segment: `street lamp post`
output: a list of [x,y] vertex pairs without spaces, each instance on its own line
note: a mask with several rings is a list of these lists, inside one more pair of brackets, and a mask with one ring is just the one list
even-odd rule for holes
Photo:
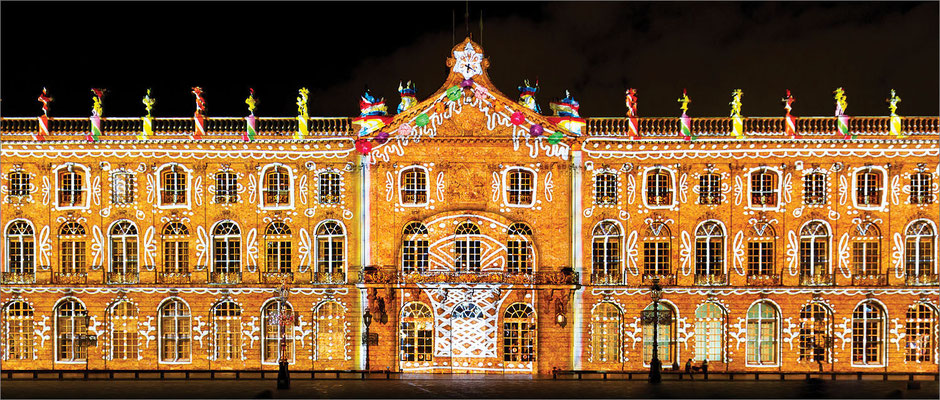
[[370,369],[369,349],[370,345],[369,330],[372,320],[372,313],[367,309],[363,316],[363,320],[365,327],[365,347],[366,353],[365,368],[368,372]]
[[286,314],[289,291],[289,287],[287,282],[283,282],[279,290],[278,300],[279,304],[277,315],[272,317],[276,318],[278,324],[279,346],[279,368],[277,380],[277,389],[289,389],[290,385],[289,360],[286,334],[288,326],[292,325],[293,321],[293,313]]
[[661,362],[658,355],[658,336],[659,314],[658,305],[659,301],[662,297],[662,288],[659,284],[659,279],[654,279],[651,289],[651,297],[653,301],[653,338],[652,355],[650,364],[649,383],[661,383]]

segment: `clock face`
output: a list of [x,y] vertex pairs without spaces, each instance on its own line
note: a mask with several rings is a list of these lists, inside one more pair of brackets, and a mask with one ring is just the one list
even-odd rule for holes
[[469,79],[474,76],[482,73],[482,68],[481,64],[482,60],[482,54],[475,51],[470,43],[468,42],[463,51],[455,51],[454,54],[456,61],[454,71],[461,74],[465,79]]

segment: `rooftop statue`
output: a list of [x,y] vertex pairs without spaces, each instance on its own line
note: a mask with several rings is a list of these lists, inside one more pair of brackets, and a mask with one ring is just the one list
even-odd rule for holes
[[406,85],[403,87],[400,81],[398,90],[401,96],[401,101],[397,109],[397,113],[401,113],[412,107],[417,103],[416,95],[416,90],[414,84],[409,80]]
[[524,85],[517,87],[520,92],[520,97],[518,103],[536,112],[537,113],[541,113],[540,108],[536,102],[535,96],[539,89],[538,85],[538,81],[536,81],[535,86],[530,86],[529,81],[524,79]]
[[579,111],[579,104],[575,99],[571,97],[570,92],[566,90],[566,97],[558,101],[551,102],[550,107],[554,113],[554,116],[559,117],[567,117],[580,118]]
[[384,101],[384,98],[376,98],[371,95],[369,89],[367,88],[359,103],[360,109],[360,117],[373,116],[387,116],[387,108]]

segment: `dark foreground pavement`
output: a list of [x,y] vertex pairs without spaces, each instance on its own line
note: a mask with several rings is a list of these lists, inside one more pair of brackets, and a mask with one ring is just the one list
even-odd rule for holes
[[294,380],[290,390],[275,390],[275,380],[257,380],[121,381],[111,380],[69,381],[45,381],[3,380],[0,384],[0,398],[278,398],[934,398],[938,398],[938,381],[919,381],[920,388],[908,388],[908,381],[669,381],[656,386],[640,381],[559,381],[539,379],[508,379],[495,377],[487,379],[459,379],[345,380]]

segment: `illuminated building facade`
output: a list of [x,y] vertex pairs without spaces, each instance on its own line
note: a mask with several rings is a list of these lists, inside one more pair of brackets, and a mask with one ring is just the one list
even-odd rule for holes
[[[2,361],[3,369],[274,369],[284,350],[294,370],[361,369],[365,366],[409,372],[542,373],[554,369],[642,371],[649,362],[652,331],[640,323],[654,278],[665,287],[662,305],[674,315],[658,334],[663,365],[708,359],[711,371],[937,371],[938,154],[938,117],[904,117],[893,129],[894,117],[847,118],[847,136],[833,117],[789,118],[715,118],[611,118],[580,118],[574,101],[552,102],[553,117],[538,113],[533,88],[525,84],[520,102],[506,97],[490,83],[482,48],[468,39],[455,47],[443,88],[419,102],[408,85],[400,89],[406,107],[387,117],[383,100],[364,95],[359,118],[308,118],[304,101],[299,117],[179,118],[2,118],[0,140],[3,232]],[[291,294],[282,303],[277,292],[288,281]],[[284,332],[279,324],[285,314],[294,319]],[[365,311],[373,318],[366,336]]]

